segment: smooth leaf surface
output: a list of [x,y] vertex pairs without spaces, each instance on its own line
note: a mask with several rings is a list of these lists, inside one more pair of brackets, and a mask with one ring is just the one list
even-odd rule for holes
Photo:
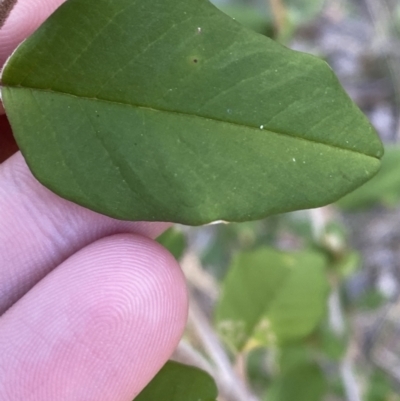
[[216,401],[218,394],[214,380],[205,372],[197,368],[185,365],[175,362],[169,361],[153,379],[148,385],[135,399],[135,401]]
[[234,261],[223,283],[221,297],[216,309],[216,318],[218,331],[230,347],[236,350],[240,350],[247,346],[270,345],[282,344],[300,339],[309,334],[316,326],[322,317],[325,307],[329,287],[326,274],[326,260],[320,254],[309,251],[290,253],[286,253],[267,248],[261,248],[255,251],[240,253]]
[[363,183],[377,172],[382,151],[381,143],[371,125],[342,89],[336,77],[326,63],[312,56],[290,50],[244,27],[204,0],[68,0],[42,26],[36,33],[22,44],[7,63],[2,74],[2,98],[19,146],[34,174],[44,185],[64,197],[101,213],[122,219],[172,221],[195,225],[217,220],[237,221],[254,220],[273,214],[331,203]]

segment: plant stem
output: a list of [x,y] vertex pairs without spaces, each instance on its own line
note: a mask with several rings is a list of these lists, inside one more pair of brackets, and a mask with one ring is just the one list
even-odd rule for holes
[[[391,78],[394,89],[395,102],[398,110],[400,107],[400,54],[398,50],[398,46],[391,44],[390,35],[390,22],[393,21],[393,8],[389,6],[390,3],[386,0],[377,1],[375,0],[365,0],[373,25],[375,33],[374,38],[371,42],[370,51],[374,54],[384,54]],[[400,113],[397,114],[396,140],[400,141]]]
[[[345,325],[343,309],[341,304],[338,285],[340,280],[335,279],[331,281],[331,293],[328,300],[328,312],[329,322],[331,329],[338,338],[345,336]],[[348,350],[343,360],[341,361],[339,369],[346,396],[347,401],[361,401],[361,392],[354,372],[354,368],[350,353],[351,338],[348,345]],[[326,237],[326,227],[329,221],[331,214],[328,206],[323,208],[313,209],[310,210],[310,218],[313,232],[314,240],[323,246],[330,243]],[[329,251],[339,255],[342,254],[343,250],[330,247]]]
[[212,360],[216,368],[218,380],[217,381],[221,386],[220,391],[226,394],[226,398],[232,401],[258,401],[257,397],[250,393],[235,372],[227,355],[223,347],[205,315],[197,304],[196,300],[192,298],[189,314],[189,319],[193,326],[202,344],[208,355]]
[[350,357],[346,356],[340,365],[340,371],[341,377],[343,382],[347,400],[350,401],[362,401],[359,387],[357,384],[357,380],[354,373],[354,367],[352,361]]
[[179,344],[172,357],[172,359],[178,362],[186,364],[197,367],[205,371],[214,377],[215,375],[214,369],[207,359],[197,350],[191,346],[191,344],[184,340],[181,340]]
[[342,337],[345,333],[345,323],[343,315],[342,307],[341,307],[339,291],[337,287],[332,289],[332,290],[329,296],[328,302],[329,318],[329,324],[332,330],[337,337]]
[[[350,352],[351,348],[351,344],[348,344],[348,349],[346,355],[342,361],[341,361],[339,369],[345,392],[348,401],[362,401],[360,389],[358,385]],[[338,338],[345,336],[345,325],[342,308],[340,300],[339,291],[336,284],[332,289],[329,300],[329,320],[332,330]]]
[[287,11],[284,4],[282,0],[268,0],[271,7],[272,13],[274,17],[274,21],[276,34],[277,37],[281,37],[285,30],[287,17]]

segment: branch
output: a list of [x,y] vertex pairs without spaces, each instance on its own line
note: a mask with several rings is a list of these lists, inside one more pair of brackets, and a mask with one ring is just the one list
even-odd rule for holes
[[[332,216],[331,210],[328,206],[323,208],[313,209],[309,210],[312,227],[314,240],[321,245],[329,248],[329,251],[337,255],[342,254],[343,250],[340,241],[328,237],[326,231],[326,227]],[[361,401],[361,392],[354,372],[354,368],[350,352],[350,347],[351,341],[350,339],[346,355],[340,364],[339,369],[347,400],[350,401]],[[339,294],[338,283],[336,279],[331,282],[331,293],[329,297],[328,304],[329,323],[332,330],[338,338],[345,336],[345,325],[342,307]]]
[[212,360],[216,369],[216,380],[220,387],[220,391],[224,394],[226,398],[232,401],[259,401],[257,397],[251,393],[244,385],[240,378],[236,374],[226,353],[216,334],[198,305],[195,299],[191,299],[189,314],[189,320],[192,324],[195,330],[197,335],[208,355]]
[[354,373],[354,367],[352,361],[350,357],[346,356],[340,365],[340,372],[341,376],[344,386],[346,397],[349,401],[362,401],[359,386],[358,386],[356,377]]
[[216,374],[214,369],[209,362],[201,353],[191,346],[191,344],[184,340],[181,340],[171,359],[181,363],[197,367],[205,371],[215,378]]
[[269,0],[269,1],[274,19],[274,23],[276,32],[278,36],[282,35],[285,29],[287,18],[287,11],[284,4],[281,0]]

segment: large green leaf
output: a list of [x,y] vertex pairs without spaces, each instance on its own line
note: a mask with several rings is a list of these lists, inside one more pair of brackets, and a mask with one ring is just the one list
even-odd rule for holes
[[259,345],[281,344],[300,339],[309,334],[316,326],[322,317],[325,308],[328,291],[328,285],[326,273],[326,260],[318,253],[307,251],[292,253],[286,253],[267,248],[261,248],[255,251],[240,253],[234,261],[223,284],[221,297],[216,309],[217,326],[221,335],[231,348],[239,350],[246,346]]
[[258,219],[270,214],[318,206],[332,202],[363,183],[376,173],[382,153],[381,143],[370,124],[345,93],[328,65],[315,57],[290,50],[244,27],[205,0],[69,0],[60,7],[35,34],[22,44],[7,63],[2,74],[2,97],[18,143],[35,176],[45,185],[62,196],[101,213],[122,219],[174,221],[189,224],[200,224],[216,220],[240,221]]
[[148,385],[135,399],[135,401],[216,401],[218,394],[217,388],[213,379],[205,372],[197,368],[170,361],[167,363]]

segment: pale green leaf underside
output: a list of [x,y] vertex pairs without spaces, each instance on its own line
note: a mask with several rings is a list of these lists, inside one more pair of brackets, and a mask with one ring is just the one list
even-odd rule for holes
[[216,318],[219,331],[225,340],[232,348],[240,350],[248,344],[274,345],[301,339],[314,329],[323,315],[329,288],[326,275],[326,261],[321,255],[315,252],[307,251],[289,254],[281,252],[268,248],[261,248],[255,251],[239,253],[234,261],[223,284],[221,297],[216,309]]
[[260,35],[246,29],[204,0],[117,0],[69,0],[30,38],[23,43],[7,64],[2,75],[2,97],[18,143],[34,174],[41,182],[60,195],[99,212],[121,219],[174,221],[189,224],[201,224],[216,220],[241,221],[261,218],[270,214],[318,206],[332,202],[363,183],[376,173],[382,153],[381,144],[370,124],[343,91],[329,67],[319,59],[289,50]]

